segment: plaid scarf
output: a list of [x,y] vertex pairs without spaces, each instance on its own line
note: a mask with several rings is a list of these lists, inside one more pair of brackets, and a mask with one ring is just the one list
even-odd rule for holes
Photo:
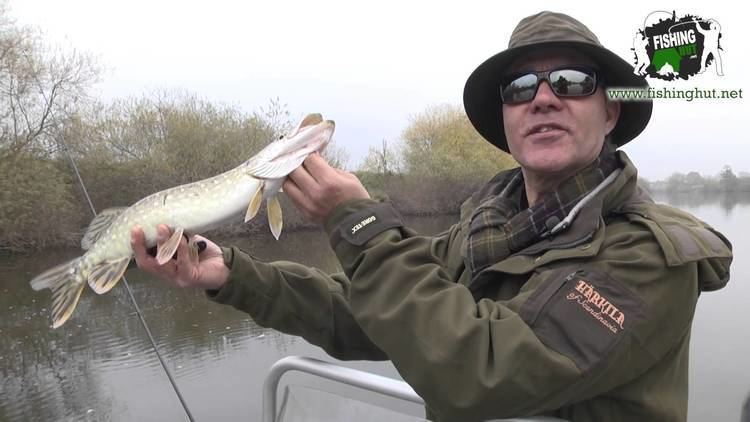
[[613,148],[605,146],[597,159],[585,168],[559,185],[555,191],[544,194],[532,207],[521,210],[521,198],[524,194],[522,173],[520,168],[498,174],[485,188],[476,194],[474,203],[480,203],[470,217],[468,241],[466,243],[465,259],[467,267],[472,270],[472,279],[484,269],[533,244],[549,234],[550,230],[567,216],[575,205],[605,179],[619,165]]

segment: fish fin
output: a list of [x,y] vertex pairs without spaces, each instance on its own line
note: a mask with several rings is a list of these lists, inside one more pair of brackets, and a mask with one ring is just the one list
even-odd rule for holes
[[272,233],[277,240],[279,239],[282,229],[283,225],[282,210],[277,196],[274,196],[266,202],[267,206],[267,212],[269,224]]
[[89,286],[98,294],[104,294],[113,288],[121,278],[127,268],[128,264],[130,261],[130,256],[121,258],[105,261],[96,265],[92,270],[87,278]]
[[162,243],[157,245],[157,251],[156,260],[159,265],[163,265],[171,260],[177,250],[178,247],[183,236],[184,228],[178,227],[173,232],[169,239]]
[[53,294],[51,310],[52,314],[52,328],[57,328],[66,322],[72,314],[78,302],[85,283],[83,279],[75,276],[79,275],[77,268],[79,264],[80,257],[52,268],[34,278],[30,283],[32,288],[37,291],[46,288],[51,289]]
[[90,223],[81,241],[81,245],[82,249],[87,250],[95,243],[112,223],[127,207],[119,207],[115,208],[109,208],[101,211],[97,215]]
[[263,198],[267,201],[278,194],[281,190],[281,187],[286,179],[284,177],[280,179],[269,179],[264,181],[263,190]]
[[285,177],[303,163],[308,154],[306,153],[295,157],[286,156],[283,158],[276,158],[272,160],[264,161],[259,160],[248,166],[246,170],[252,177],[264,179],[276,179]]
[[262,192],[264,183],[262,182],[258,184],[258,187],[252,197],[247,210],[244,221],[246,223],[256,216],[259,210],[263,195]]

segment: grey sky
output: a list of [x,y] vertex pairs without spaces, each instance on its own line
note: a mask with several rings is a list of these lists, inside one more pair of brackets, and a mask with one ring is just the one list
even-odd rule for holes
[[[330,1],[203,1],[9,0],[10,11],[19,23],[41,27],[49,41],[96,54],[107,70],[96,90],[103,99],[148,94],[157,89],[184,89],[210,100],[255,110],[277,96],[297,118],[308,112],[320,112],[337,122],[336,141],[350,153],[350,167],[356,167],[370,146],[379,145],[382,139],[397,140],[410,118],[430,105],[442,103],[461,104],[464,81],[474,68],[488,57],[505,48],[511,32],[519,19],[545,9],[568,13],[588,25],[609,49],[632,61],[631,43],[636,30],[654,7],[655,2],[581,2],[561,9],[551,2],[452,1],[382,1],[376,2]],[[704,174],[716,174],[725,163],[737,171],[750,171],[749,145],[744,123],[750,117],[746,75],[750,68],[747,53],[748,38],[746,14],[717,2],[680,1],[674,3],[678,15],[692,14],[715,19],[722,25],[723,78],[710,71],[681,82],[650,81],[653,86],[711,89],[743,89],[743,100],[656,100],[654,114],[647,130],[625,148],[646,178],[661,179],[676,171],[697,170]]]

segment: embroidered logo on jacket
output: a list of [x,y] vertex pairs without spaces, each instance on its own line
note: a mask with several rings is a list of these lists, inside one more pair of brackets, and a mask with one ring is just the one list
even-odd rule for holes
[[609,301],[608,298],[598,292],[592,285],[581,279],[579,279],[572,292],[569,293],[566,298],[571,301],[576,301],[581,308],[582,308],[609,330],[616,334],[620,329],[624,329],[625,318],[625,314]]
[[377,220],[376,216],[373,215],[363,220],[354,226],[352,227],[351,232],[352,236],[354,234],[361,229]]

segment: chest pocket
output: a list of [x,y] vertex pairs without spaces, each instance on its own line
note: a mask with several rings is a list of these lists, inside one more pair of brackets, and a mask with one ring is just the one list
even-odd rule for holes
[[732,259],[731,243],[726,237],[705,223],[684,211],[663,204],[641,203],[631,205],[618,211],[631,221],[645,226],[651,231],[658,243],[664,255],[667,265],[671,267],[696,262],[698,269],[700,288],[703,292],[717,290],[725,286],[729,279],[729,270]]
[[566,267],[553,271],[521,307],[519,315],[531,328],[539,339],[548,347],[570,358],[582,372],[586,372],[607,357],[609,353],[624,337],[634,324],[639,324],[645,317],[645,306],[640,298],[623,285],[602,272],[580,267]]

